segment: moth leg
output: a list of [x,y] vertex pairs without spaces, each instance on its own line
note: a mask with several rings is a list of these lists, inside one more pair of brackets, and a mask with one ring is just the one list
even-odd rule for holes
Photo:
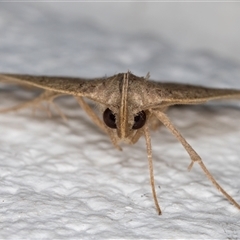
[[120,146],[118,144],[118,139],[116,139],[115,134],[112,133],[112,131],[108,130],[104,123],[103,122],[92,109],[84,100],[82,97],[76,96],[78,97],[75,97],[77,100],[82,109],[86,112],[93,122],[103,131],[108,134],[110,138],[112,143],[118,150],[122,150]]
[[143,132],[140,128],[134,135],[131,139],[131,143],[130,141],[131,144],[135,144],[143,134]]
[[68,120],[66,116],[61,110],[56,103],[53,102],[54,99],[49,100],[50,104],[49,105],[48,103],[48,108],[47,109],[49,113],[50,118],[51,116],[50,103],[51,105],[52,104],[57,112],[66,123],[67,121]]
[[114,130],[107,130],[107,134],[109,135],[111,141],[115,148],[116,148],[121,151],[122,151],[122,149],[118,144],[118,140],[119,140],[116,136],[116,134],[112,131]]
[[[128,137],[128,144],[135,144],[144,133],[144,130],[143,129],[139,129],[135,132],[132,132]],[[157,117],[153,115],[149,112],[147,112],[148,120],[148,126],[149,126],[151,130],[156,130],[152,128],[152,119],[156,120],[157,124],[159,123],[162,124]]]
[[[35,115],[35,114],[37,107],[41,110],[46,111],[48,116],[49,117],[51,118],[52,117],[52,113],[50,107],[51,103],[52,104],[57,112],[61,117],[64,121],[67,121],[67,117],[65,115],[58,106],[58,105],[53,102],[53,98],[51,101],[51,99],[49,100],[45,99],[42,101],[49,101],[46,103],[46,107],[41,101],[39,105],[32,109],[34,117]],[[21,108],[24,108],[29,107],[27,106],[23,107]],[[30,101],[29,103],[31,103]],[[19,110],[18,108],[17,110]]]
[[77,100],[82,109],[86,112],[91,119],[100,129],[106,133],[107,131],[107,130],[104,124],[97,115],[92,109],[84,100],[82,97],[76,96],[78,97],[75,97]]
[[155,131],[156,130],[163,125],[162,124],[162,123],[156,116],[152,115],[149,120],[149,125],[150,129]]
[[149,132],[148,127],[146,124],[143,130],[144,130],[144,134],[146,142],[147,153],[149,166],[150,178],[151,187],[154,201],[158,214],[161,215],[161,210],[158,202],[156,193],[155,188],[154,174],[153,169],[152,153],[151,140]]
[[43,101],[48,101],[52,102],[55,98],[63,94],[56,93],[51,91],[44,91],[44,92],[34,99],[17,105],[15,106],[4,109],[0,109],[0,113],[5,113],[7,112],[20,110],[29,107],[36,106]]
[[154,110],[151,111],[158,117],[158,118],[171,132],[181,143],[188,153],[192,161],[193,162],[189,165],[188,170],[191,170],[192,166],[193,166],[194,162],[198,162],[198,163],[208,178],[219,191],[236,207],[239,209],[240,209],[240,205],[220,186],[209,171],[208,170],[204,164],[201,158],[195,151],[181,135],[171,122],[169,118],[165,114],[160,111]]
[[[154,131],[156,130],[163,125],[162,123],[155,115],[151,114],[149,120],[149,125],[150,129]],[[164,112],[169,108],[166,106],[161,106],[157,109],[160,110],[162,112]]]

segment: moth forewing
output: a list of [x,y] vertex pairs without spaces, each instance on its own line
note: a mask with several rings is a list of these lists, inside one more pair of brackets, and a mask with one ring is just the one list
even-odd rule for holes
[[161,103],[162,105],[167,104],[165,105],[187,104],[201,104],[211,100],[235,99],[236,99],[240,98],[240,90],[230,89],[225,89],[209,88],[200,86],[196,86],[187,84],[165,83],[159,83],[155,85],[157,86],[156,91],[162,101]]
[[[240,210],[240,205],[219,185],[204,165],[200,157],[189,144],[174,126],[164,112],[169,106],[179,104],[199,104],[204,103],[210,100],[240,98],[240,90],[210,88],[186,84],[170,83],[161,83],[148,80],[149,74],[146,78],[134,76],[130,71],[126,73],[120,73],[108,78],[91,79],[64,77],[37,76],[13,74],[0,74],[0,82],[11,83],[36,87],[45,90],[40,96],[30,101],[11,108],[0,110],[0,112],[6,112],[12,110],[18,110],[27,107],[35,106],[43,101],[47,101],[51,102],[57,97],[63,95],[70,95],[75,96],[79,104],[95,124],[108,134],[114,146],[120,150],[119,142],[124,141],[125,143],[132,144],[136,143],[141,136],[145,136],[149,166],[151,187],[155,204],[158,214],[161,214],[155,189],[152,156],[151,140],[148,128],[148,124],[152,128],[156,128],[160,125],[159,121],[163,123],[180,142],[188,153],[192,161],[189,167],[189,170],[196,161],[197,162],[214,186],[236,207]],[[84,101],[83,97],[89,98],[99,104],[103,120],[98,117],[88,104]]]
[[89,79],[69,77],[41,76],[24,75],[14,74],[0,74],[0,81],[7,83],[15,83],[21,85],[31,86],[50,91],[58,93],[76,96],[86,97],[100,103],[106,104],[109,96],[106,94],[102,96],[98,92],[105,92],[104,90],[106,89],[105,85],[110,79],[103,78],[93,79]]

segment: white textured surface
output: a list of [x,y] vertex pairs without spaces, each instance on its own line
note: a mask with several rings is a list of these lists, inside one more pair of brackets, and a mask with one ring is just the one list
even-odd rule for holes
[[[56,114],[49,119],[44,112],[38,111],[34,117],[29,110],[0,115],[0,204],[0,238],[92,238],[96,239],[105,238],[195,238],[240,239],[240,213],[211,185],[196,164],[190,174],[186,168],[191,161],[179,143],[163,127],[152,134],[152,140],[157,193],[163,213],[162,217],[156,214],[150,189],[145,144],[143,138],[135,146],[123,146],[123,152],[116,151],[106,136],[92,124],[72,98],[62,98],[56,102],[68,118],[67,124]],[[111,27],[104,29],[94,20],[94,11],[89,19],[72,17],[71,13],[64,14],[65,18],[61,18],[59,4],[54,8],[48,8],[47,4],[0,4],[0,72],[9,72],[96,77],[130,70],[139,75],[145,75],[149,70],[154,80],[168,80],[221,87],[240,87],[240,64],[229,59],[219,58],[211,53],[197,49],[193,51],[185,51],[176,45],[169,44],[158,37],[144,33],[112,34],[116,19]],[[239,132],[240,106],[238,102],[222,103],[201,106],[172,108],[169,112],[169,116],[187,139],[201,156],[211,172],[227,191],[240,203],[240,184],[239,175],[240,165]],[[0,89],[1,108],[31,98],[32,94],[18,89],[8,89]],[[107,19],[107,11],[100,13]],[[71,5],[70,9],[74,8],[76,13],[76,5]]]

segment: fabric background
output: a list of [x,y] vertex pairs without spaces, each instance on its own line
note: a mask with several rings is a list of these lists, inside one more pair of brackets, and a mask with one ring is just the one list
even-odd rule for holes
[[[123,152],[115,150],[108,138],[91,122],[72,97],[65,97],[55,101],[69,120],[64,122],[52,105],[52,118],[39,108],[34,114],[30,109],[0,115],[0,201],[1,205],[0,238],[5,239],[81,238],[86,239],[120,238],[177,239],[181,238],[198,239],[214,238],[219,239],[240,239],[240,212],[229,203],[209,182],[197,164],[190,173],[186,170],[191,160],[178,141],[163,127],[151,134],[157,195],[163,212],[162,217],[156,214],[151,192],[147,159],[144,138],[132,146],[123,145]],[[108,76],[130,70],[136,75],[144,76],[150,71],[152,79],[227,88],[240,88],[239,29],[239,4],[145,3],[44,3],[24,2],[2,3],[0,5],[0,72],[88,77],[88,78]],[[221,101],[199,106],[176,107],[169,110],[168,115],[184,136],[200,155],[217,181],[240,203],[240,184],[239,177],[240,163],[239,132],[240,106],[238,101]],[[0,108],[5,108],[34,97],[36,93],[19,87],[0,85]]]

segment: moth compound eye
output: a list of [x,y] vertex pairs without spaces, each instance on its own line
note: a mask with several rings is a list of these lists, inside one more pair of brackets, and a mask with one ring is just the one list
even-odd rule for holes
[[110,128],[116,129],[117,128],[116,123],[116,118],[112,111],[108,108],[104,111],[103,115],[103,119],[106,125]]
[[134,116],[134,123],[132,127],[132,129],[139,129],[143,127],[146,122],[146,115],[144,111],[142,111],[138,113]]

